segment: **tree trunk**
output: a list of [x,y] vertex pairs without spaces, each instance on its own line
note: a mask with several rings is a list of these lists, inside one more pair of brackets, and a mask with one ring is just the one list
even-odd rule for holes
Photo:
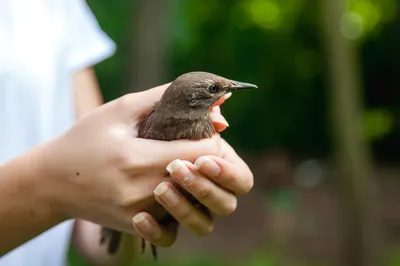
[[166,48],[168,41],[167,29],[169,13],[169,5],[170,1],[158,0],[136,0],[133,6],[132,29],[131,57],[132,59],[129,86],[130,90],[139,91],[147,89],[165,82],[166,56]]
[[355,43],[345,38],[341,32],[342,17],[345,10],[345,0],[321,0],[322,29],[325,36],[326,53],[329,67],[330,94],[336,157],[339,168],[339,180],[346,220],[346,266],[370,266],[383,265],[381,258],[379,233],[379,215],[377,208],[378,201],[372,171],[372,163],[368,145],[363,137],[362,117],[363,113],[362,98],[362,89]]

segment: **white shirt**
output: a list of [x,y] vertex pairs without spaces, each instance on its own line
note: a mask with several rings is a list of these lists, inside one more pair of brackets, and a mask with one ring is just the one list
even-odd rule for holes
[[[0,0],[0,164],[24,152],[31,147],[54,138],[69,128],[75,117],[72,96],[71,79],[73,72],[95,64],[112,55],[115,50],[115,45],[99,26],[91,11],[84,0]],[[0,258],[0,266],[57,266],[66,265],[66,258],[73,221],[67,221],[54,227],[12,251]],[[6,241],[0,237],[0,241]]]

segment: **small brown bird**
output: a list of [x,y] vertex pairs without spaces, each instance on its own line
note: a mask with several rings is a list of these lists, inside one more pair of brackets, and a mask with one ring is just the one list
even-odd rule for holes
[[[231,80],[206,72],[190,72],[177,77],[166,90],[159,102],[157,102],[147,117],[138,124],[138,137],[142,138],[169,141],[180,139],[195,139],[195,140],[212,137],[216,132],[210,116],[210,111],[212,107],[222,104],[226,99],[230,97],[232,92],[237,90],[257,88],[256,85]],[[117,252],[122,236],[120,232],[109,228],[102,228],[101,244],[108,240],[108,251],[111,255]],[[167,212],[166,215],[157,221],[162,225],[168,224],[175,219]],[[206,210],[206,208],[184,190],[179,190],[193,203]],[[157,258],[156,245],[151,244],[153,256],[156,261]],[[142,239],[142,253],[144,252],[146,240]]]

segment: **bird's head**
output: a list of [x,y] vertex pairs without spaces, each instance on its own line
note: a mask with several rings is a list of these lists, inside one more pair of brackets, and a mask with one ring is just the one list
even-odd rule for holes
[[196,113],[200,114],[209,111],[213,106],[220,105],[228,98],[231,96],[232,92],[239,90],[257,88],[257,86],[249,83],[240,82],[228,79],[211,73],[203,72],[190,72],[182,75],[175,79],[167,89],[160,101],[165,108],[171,107],[178,111],[182,111],[190,113]]

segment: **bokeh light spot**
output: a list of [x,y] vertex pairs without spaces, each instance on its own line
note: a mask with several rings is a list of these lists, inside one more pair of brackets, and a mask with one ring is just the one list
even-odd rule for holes
[[277,2],[273,1],[253,0],[249,1],[245,1],[244,4],[245,9],[253,23],[261,27],[268,29],[278,29],[281,24],[283,17],[283,13],[281,8]]

